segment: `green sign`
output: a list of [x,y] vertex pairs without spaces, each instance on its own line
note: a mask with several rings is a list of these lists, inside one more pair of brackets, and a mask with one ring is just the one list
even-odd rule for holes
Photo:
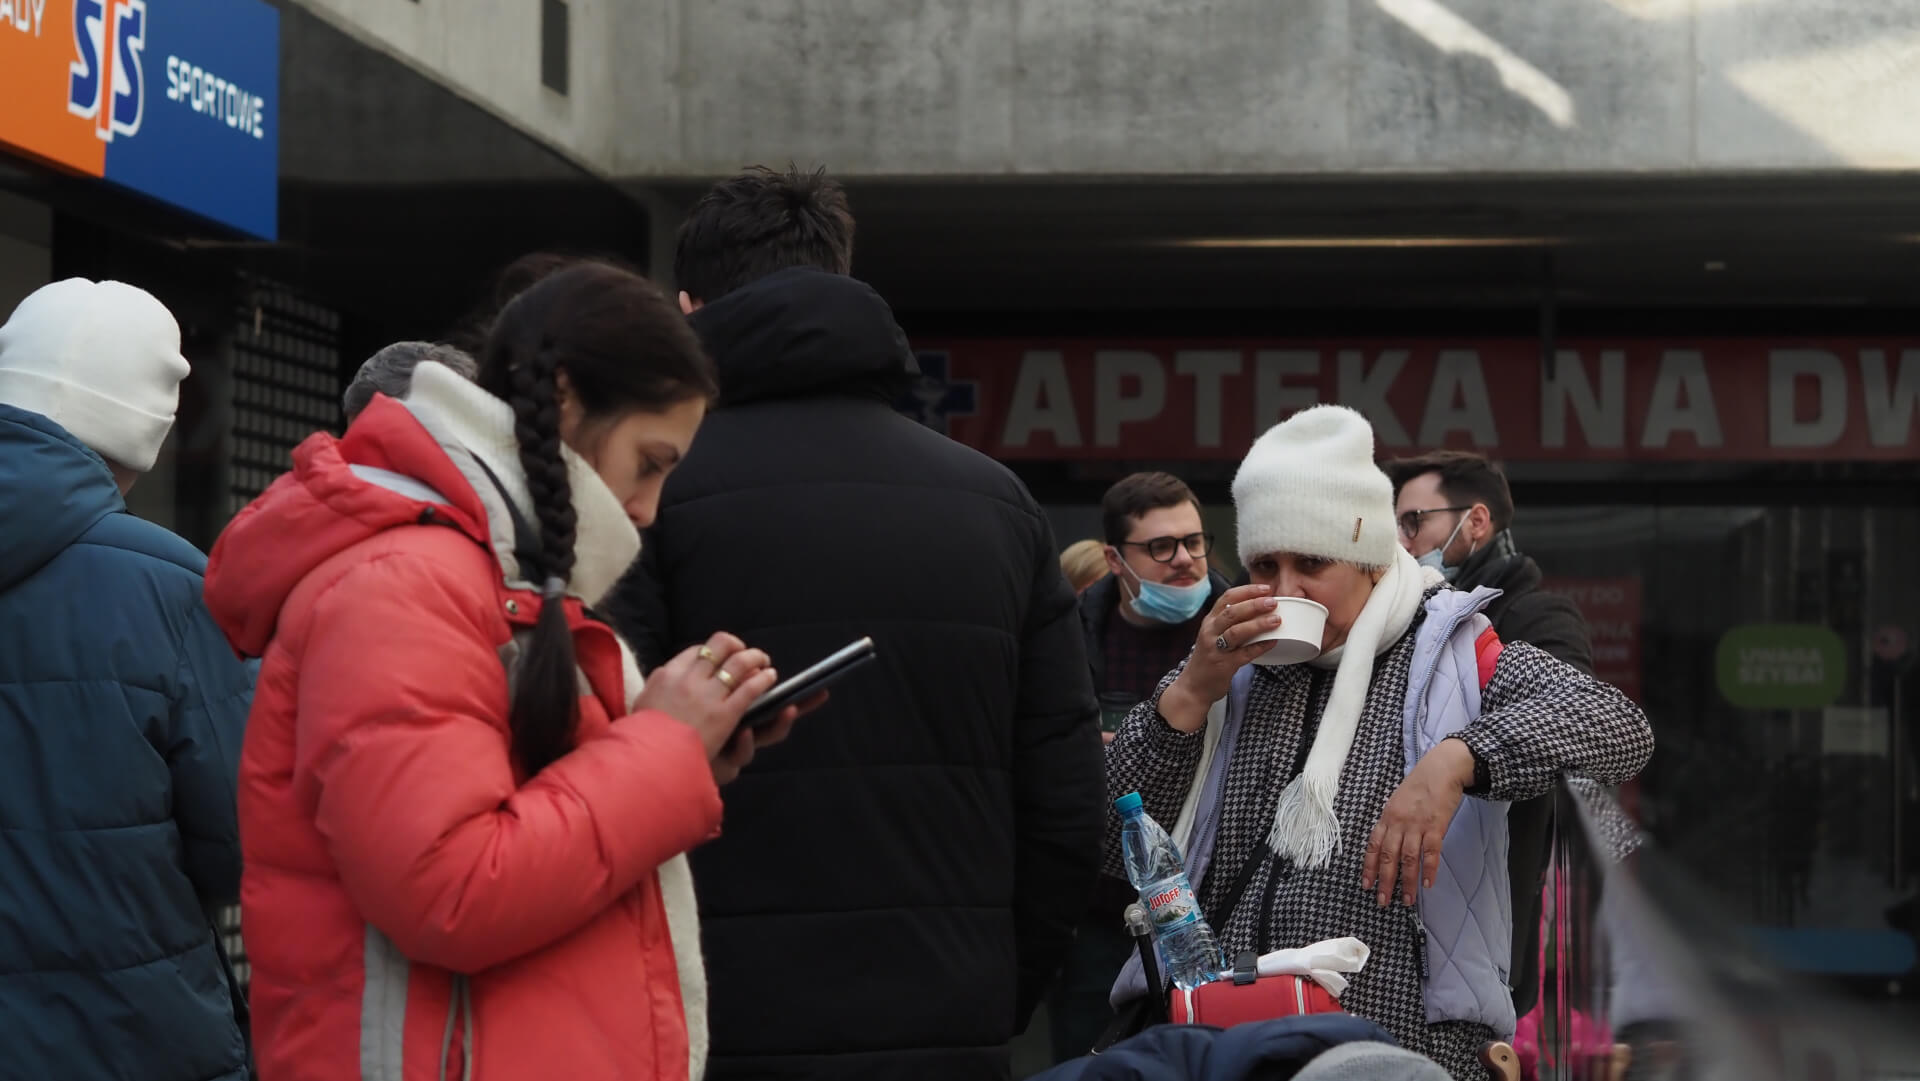
[[1767,624],[1735,627],[1721,638],[1717,652],[1718,686],[1728,702],[1740,708],[1785,710],[1825,708],[1836,700],[1845,686],[1847,674],[1846,646],[1840,637],[1829,628],[1813,625]]

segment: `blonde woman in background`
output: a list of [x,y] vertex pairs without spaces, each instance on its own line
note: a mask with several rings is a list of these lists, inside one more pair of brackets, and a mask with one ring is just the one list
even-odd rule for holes
[[1096,539],[1085,539],[1068,546],[1061,554],[1060,559],[1062,571],[1077,595],[1082,593],[1091,585],[1109,573],[1105,560],[1103,543]]

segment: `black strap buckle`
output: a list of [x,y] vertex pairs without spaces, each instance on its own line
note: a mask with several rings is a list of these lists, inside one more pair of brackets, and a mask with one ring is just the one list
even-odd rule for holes
[[1257,979],[1257,955],[1251,950],[1244,950],[1237,956],[1232,975],[1234,985],[1244,985],[1254,983]]

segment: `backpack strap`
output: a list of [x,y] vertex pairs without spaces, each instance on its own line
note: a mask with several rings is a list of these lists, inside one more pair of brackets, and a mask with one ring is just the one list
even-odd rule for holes
[[[1237,871],[1226,894],[1221,897],[1217,912],[1212,915],[1209,922],[1217,929],[1224,929],[1260,865],[1272,856],[1265,842],[1257,841],[1246,860]],[[1253,676],[1253,665],[1246,665],[1235,677],[1231,685],[1228,699],[1226,722],[1234,736],[1230,744],[1223,733],[1222,746],[1216,750],[1216,756],[1222,759],[1228,758],[1236,748],[1239,729],[1243,725],[1250,698]],[[1207,809],[1214,816],[1221,814],[1224,789],[1225,761],[1217,763],[1218,772],[1206,789],[1203,803],[1211,804]],[[1207,873],[1210,878],[1215,868],[1210,864]],[[1210,846],[1215,838],[1209,837]]]
[[[1495,630],[1490,626],[1478,636],[1475,643],[1476,665],[1480,690],[1483,696],[1482,706],[1484,710],[1484,695],[1497,669],[1497,662],[1504,649],[1504,645]],[[1484,791],[1490,787],[1491,781],[1487,767],[1475,756],[1474,791]]]
[[1226,923],[1232,916],[1260,865],[1276,857],[1264,840],[1258,838],[1246,860],[1239,869],[1226,895],[1222,897],[1218,910],[1209,921],[1209,925],[1224,930]]
[[[532,582],[533,568],[543,565],[543,556],[538,532],[513,499],[499,478],[478,455],[470,455],[470,460],[476,464],[498,493],[511,522],[514,533],[513,549],[522,577]],[[534,585],[537,590],[542,583],[535,581]]]
[[1477,639],[1475,645],[1476,661],[1480,688],[1483,693],[1489,684],[1496,670],[1498,660],[1505,647],[1495,630],[1490,626]]

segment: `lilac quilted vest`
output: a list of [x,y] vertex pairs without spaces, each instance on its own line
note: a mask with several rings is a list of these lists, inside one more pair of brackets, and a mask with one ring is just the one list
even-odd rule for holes
[[[1512,933],[1511,895],[1509,890],[1507,803],[1464,798],[1445,837],[1434,887],[1422,891],[1417,912],[1427,932],[1428,972],[1424,992],[1427,1022],[1466,1021],[1489,1025],[1500,1039],[1511,1039],[1517,1022],[1508,984]],[[1483,587],[1469,594],[1443,589],[1425,601],[1427,614],[1416,636],[1405,709],[1406,768],[1410,770],[1436,744],[1463,729],[1480,716],[1482,702],[1475,642],[1490,625],[1481,612],[1500,592]]]

